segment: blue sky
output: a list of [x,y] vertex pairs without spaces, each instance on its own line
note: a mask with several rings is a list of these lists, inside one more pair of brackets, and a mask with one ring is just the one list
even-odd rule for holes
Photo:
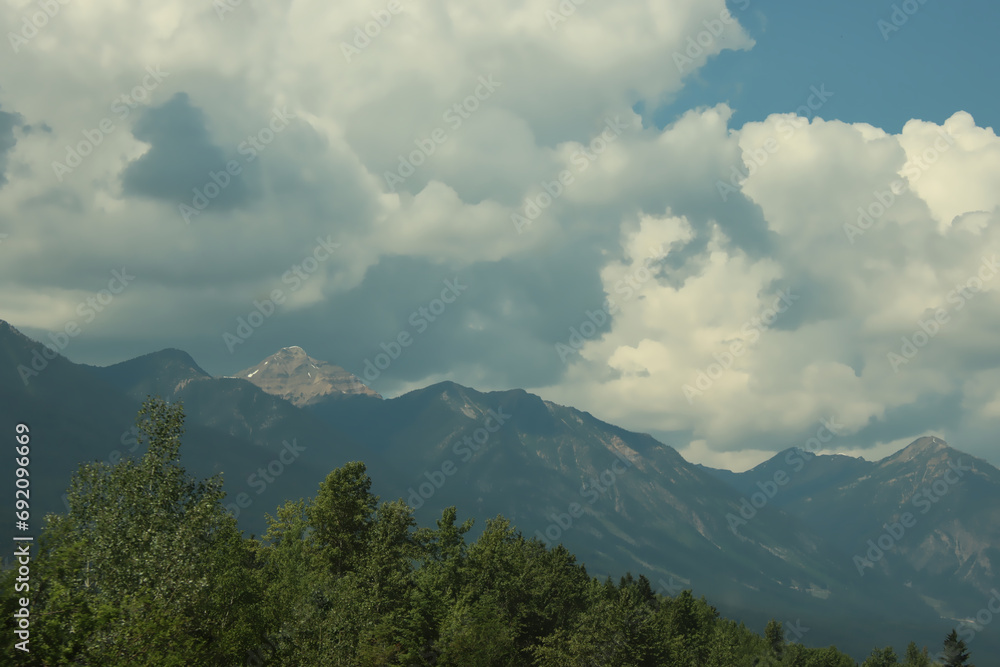
[[[757,43],[750,51],[724,51],[687,79],[685,87],[675,100],[653,111],[653,120],[661,128],[692,107],[728,103],[736,110],[731,121],[737,128],[747,121],[760,121],[772,113],[787,113],[801,105],[811,86],[825,84],[834,95],[819,115],[848,122],[865,122],[895,133],[912,117],[942,124],[958,107],[970,113],[980,126],[997,127],[999,118],[995,65],[1000,59],[1000,43],[994,38],[1000,22],[1000,4],[979,0],[951,3],[940,0],[913,1],[913,5],[885,0],[834,2],[784,2],[773,0],[728,3],[729,10]],[[894,7],[919,8],[895,29],[891,29]]]
[[[210,374],[231,375],[292,344],[354,373],[387,397],[446,379],[482,390],[522,388],[629,429],[651,433],[696,462],[742,470],[787,447],[802,446],[823,422],[843,424],[829,451],[878,459],[927,434],[1000,464],[994,438],[1000,427],[1000,302],[992,257],[1000,254],[1000,140],[997,136],[997,6],[983,2],[899,2],[898,27],[884,38],[877,22],[893,22],[894,2],[728,2],[734,21],[718,30],[725,0],[624,0],[620,2],[413,0],[392,7],[369,0],[270,2],[136,0],[130,3],[68,3],[33,26],[36,4],[18,1],[1,10],[0,111],[0,316],[39,341],[75,325],[79,332],[61,352],[73,361],[105,365],[168,347],[187,350]],[[814,110],[806,108],[815,88],[833,94]],[[122,271],[134,277],[121,292],[106,292]],[[692,39],[705,51],[677,68]],[[412,342],[389,359],[399,336]]]

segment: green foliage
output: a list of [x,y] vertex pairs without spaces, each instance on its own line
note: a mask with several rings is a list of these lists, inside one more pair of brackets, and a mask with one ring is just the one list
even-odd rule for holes
[[[473,520],[459,522],[456,507],[446,508],[434,528],[419,528],[404,501],[379,502],[362,462],[350,462],[326,476],[313,498],[287,501],[267,517],[268,529],[260,539],[244,538],[224,508],[220,479],[193,480],[178,463],[184,416],[180,406],[149,399],[139,413],[140,438],[149,447],[141,461],[83,465],[72,480],[68,514],[49,516],[33,568],[31,653],[15,655],[21,665],[134,665],[405,666],[670,667],[855,667],[855,662],[834,648],[812,649],[785,641],[782,625],[772,619],[761,636],[723,617],[707,601],[686,590],[672,599],[655,594],[646,576],[626,574],[617,584],[592,578],[567,549],[524,538],[504,517],[491,518],[475,543],[465,543]],[[9,571],[0,600],[9,637],[15,600]],[[955,665],[967,665],[968,653],[953,631],[944,645]],[[892,649],[875,650],[864,667],[899,664]],[[905,665],[927,667],[930,660],[911,643]],[[5,662],[14,663],[14,648],[3,647]]]
[[969,662],[970,656],[964,641],[958,638],[956,629],[952,629],[944,641],[943,654],[945,660],[944,667],[976,667]]
[[931,667],[932,664],[926,648],[922,650],[918,648],[916,643],[911,641],[907,647],[905,658],[904,667]]
[[222,508],[221,478],[197,481],[187,475],[178,462],[183,423],[182,407],[150,399],[140,409],[137,425],[147,451],[140,461],[126,459],[113,466],[101,463],[83,465],[73,478],[68,495],[69,514],[47,516],[38,554],[32,565],[32,637],[29,661],[33,664],[153,665],[240,664],[239,655],[252,645],[262,630],[259,568],[250,543],[242,538],[233,518]]
[[880,649],[876,647],[862,665],[862,667],[891,667],[899,664],[897,655],[894,650],[890,647]]
[[769,656],[777,660],[781,660],[785,643],[783,625],[772,618],[765,628],[765,632],[764,636]]

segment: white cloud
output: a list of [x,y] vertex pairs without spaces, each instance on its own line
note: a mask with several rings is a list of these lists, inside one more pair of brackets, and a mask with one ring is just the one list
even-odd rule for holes
[[[744,183],[741,191],[761,207],[769,228],[779,236],[775,254],[755,260],[727,245],[717,227],[702,270],[677,289],[662,279],[643,287],[642,297],[615,315],[610,332],[586,343],[561,384],[545,389],[566,403],[599,409],[606,418],[649,431],[691,431],[712,449],[738,449],[763,433],[788,438],[825,416],[837,415],[849,434],[927,395],[944,396],[960,387],[960,374],[974,371],[974,364],[955,356],[997,319],[996,291],[953,293],[955,287],[975,278],[986,257],[1000,250],[996,210],[979,217],[973,231],[939,227],[934,210],[969,211],[996,205],[978,194],[984,166],[1000,145],[991,132],[974,127],[966,113],[957,113],[941,127],[913,121],[896,137],[836,121],[816,121],[794,132]],[[874,201],[872,191],[886,189],[907,161],[933,147],[941,130],[955,137],[956,149],[941,153],[940,163],[922,172],[914,189],[902,193],[874,226],[850,243],[843,230],[844,222],[855,222],[857,207]],[[896,374],[886,355],[900,352],[903,336],[911,337],[941,307],[951,316]],[[773,302],[780,287],[801,295],[788,309],[789,323],[770,328],[753,323]],[[737,133],[744,152],[777,135],[782,116],[772,116],[762,123],[750,123]],[[688,403],[682,388],[731,356],[731,366]],[[698,135],[703,154],[724,150],[718,135]],[[942,202],[934,199],[944,186],[962,180],[971,185]],[[605,293],[611,297],[618,263],[611,262],[603,271]],[[979,398],[984,417],[996,411],[993,395]],[[735,341],[748,345],[745,351],[733,356],[728,351]],[[623,240],[622,254],[632,254],[633,238]],[[1000,286],[1000,278],[987,278],[984,289]],[[655,143],[670,144],[669,127]],[[606,368],[616,372],[611,379],[601,379]]]
[[[450,272],[484,266],[513,272],[568,247],[605,258],[590,274],[620,306],[611,323],[570,358],[564,375],[537,391],[633,429],[692,432],[698,456],[739,449],[745,441],[768,433],[789,437],[834,413],[854,431],[927,397],[960,391],[970,420],[985,428],[1000,416],[1000,399],[981,374],[994,372],[991,350],[999,312],[995,290],[949,302],[954,286],[973,277],[984,254],[999,253],[1000,140],[959,110],[941,126],[914,119],[895,135],[867,124],[777,115],[733,129],[728,105],[690,110],[663,130],[643,125],[631,108],[640,101],[652,109],[676,96],[690,73],[722,49],[748,49],[753,42],[736,23],[711,40],[689,70],[678,71],[672,60],[726,7],[722,0],[582,4],[553,29],[545,13],[558,3],[407,2],[348,63],[342,49],[381,7],[378,3],[244,2],[220,18],[209,4],[107,1],[69,4],[12,57],[2,59],[0,104],[37,128],[14,146],[0,197],[2,228],[0,313],[16,325],[56,328],[83,294],[95,292],[110,269],[126,263],[139,277],[114,319],[120,337],[141,338],[189,328],[216,338],[203,316],[222,313],[228,322],[310,251],[318,235],[331,235],[343,248],[296,297],[303,312],[360,288],[379,264],[400,256]],[[256,200],[245,208],[210,208],[187,226],[173,203],[122,193],[121,173],[152,148],[132,135],[136,121],[182,92],[203,115],[210,146],[230,157],[285,104],[297,118],[246,170]],[[151,65],[171,73],[60,183],[51,165],[108,116],[116,99],[139,86]],[[525,233],[518,235],[509,217],[565,169],[575,178]],[[886,358],[940,306],[951,318],[897,374]],[[475,362],[441,353],[426,380],[447,377],[472,383],[489,376],[489,348]],[[438,129],[448,138],[392,193],[383,176]],[[747,349],[690,404],[682,390],[740,340]],[[580,321],[545,320],[551,303],[521,304],[541,316],[512,346],[541,340]],[[640,271],[656,245],[671,251],[661,271],[627,296],[618,283]],[[777,147],[726,200],[718,189],[771,139]],[[579,159],[616,116],[628,126],[593,159]],[[770,327],[753,324],[779,297],[780,288],[800,295]],[[489,318],[473,308],[471,296],[462,302],[476,331],[489,331]],[[2,33],[18,29],[26,6],[2,13]],[[873,219],[860,233],[845,233],[845,224],[858,226],[859,208]],[[480,92],[473,109],[447,114]],[[480,76],[501,83],[485,96]]]

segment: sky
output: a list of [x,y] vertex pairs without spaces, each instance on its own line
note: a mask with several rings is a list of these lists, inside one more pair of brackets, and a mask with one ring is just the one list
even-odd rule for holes
[[825,424],[837,435],[823,451],[879,459],[928,434],[1000,466],[995,436],[1000,428],[1000,277],[1000,154],[995,31],[1000,7],[984,1],[797,3],[695,0],[596,2],[276,1],[38,3],[7,0],[0,14],[6,44],[0,72],[0,317],[78,363],[106,365],[165,348],[183,348],[213,375],[232,375],[288,345],[344,367],[388,398],[446,379],[487,392],[519,387],[629,429],[653,434],[694,462],[741,471],[790,446],[802,446]]

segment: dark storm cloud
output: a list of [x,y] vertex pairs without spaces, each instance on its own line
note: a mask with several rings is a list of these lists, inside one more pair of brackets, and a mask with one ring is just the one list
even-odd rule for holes
[[[378,390],[390,393],[404,382],[412,382],[445,369],[464,369],[471,375],[479,373],[490,386],[538,386],[558,381],[567,368],[554,347],[570,338],[570,329],[586,318],[586,311],[600,310],[606,298],[595,267],[602,263],[598,250],[566,245],[548,257],[478,263],[456,271],[428,261],[410,257],[386,257],[369,269],[362,283],[347,293],[329,295],[317,305],[297,310],[280,307],[247,341],[237,347],[221,372],[235,372],[262,359],[280,347],[299,344],[314,357],[328,360],[360,375],[365,369],[365,360],[371,360],[404,331],[414,340],[372,384]],[[419,312],[446,289],[445,281],[458,282],[463,288],[460,295],[433,321]],[[232,311],[212,318],[219,331],[217,350],[229,356],[221,342],[223,329],[233,330],[239,315],[246,316],[253,304],[235,304]]]
[[887,409],[883,420],[871,420],[869,425],[857,433],[856,437],[863,443],[878,442],[890,442],[895,440],[911,438],[916,439],[933,430],[953,431],[961,428],[962,423],[967,411],[962,405],[963,397],[961,390],[954,392],[924,395],[905,405]]
[[15,129],[24,127],[22,124],[23,118],[20,114],[8,112],[0,110],[0,188],[7,183],[6,172],[8,158],[8,154],[13,148],[17,141],[15,134]]
[[[162,106],[149,108],[136,123],[132,131],[136,138],[151,145],[149,151],[126,167],[122,175],[123,192],[127,195],[137,195],[190,206],[196,189],[202,190],[212,181],[210,173],[224,172],[228,161],[235,158],[233,151],[228,153],[213,143],[206,128],[206,118],[202,110],[192,105],[187,93],[177,93]],[[211,210],[228,210],[245,204],[251,199],[251,191],[245,181],[245,175],[241,173],[232,179],[211,202]],[[243,165],[245,161],[241,158],[236,161]]]

